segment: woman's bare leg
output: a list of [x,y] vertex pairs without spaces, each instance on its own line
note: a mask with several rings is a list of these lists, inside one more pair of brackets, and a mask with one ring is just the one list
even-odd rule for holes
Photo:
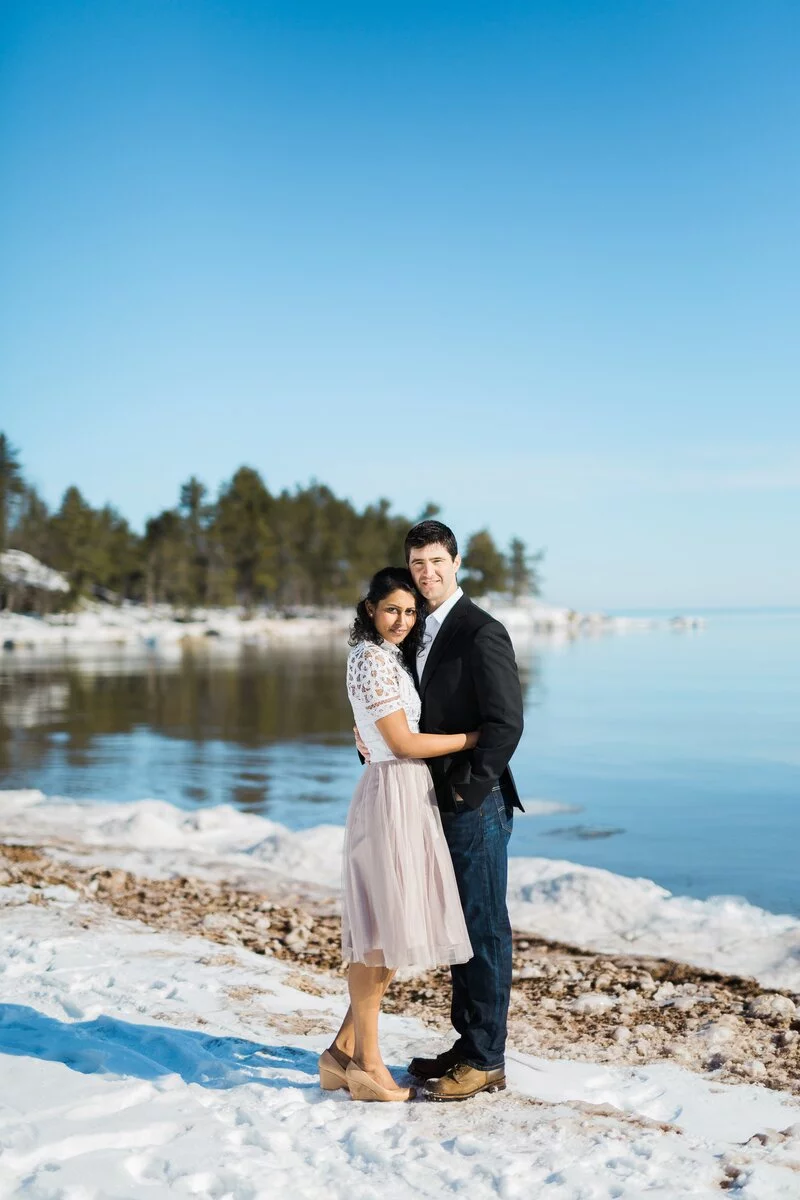
[[[342,1066],[346,1066],[347,1061],[353,1057],[355,1052],[355,1028],[352,1003],[348,1008],[342,1023],[329,1049],[330,1052]],[[379,969],[386,970],[386,977],[383,986],[380,999],[382,999],[395,973],[394,970]]]
[[382,967],[369,967],[359,963],[350,963],[348,975],[353,1034],[353,1059],[357,1065],[385,1088],[397,1088],[396,1084],[383,1062],[378,1044],[378,1020],[381,1001],[395,971]]
[[355,1046],[355,1034],[352,1009],[352,1005],[349,1005],[343,1021],[328,1050],[344,1068],[353,1055]]

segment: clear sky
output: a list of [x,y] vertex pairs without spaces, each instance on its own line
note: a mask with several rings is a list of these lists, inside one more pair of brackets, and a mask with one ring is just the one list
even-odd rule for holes
[[3,0],[0,17],[0,424],[20,450],[26,472],[52,504],[75,481],[94,504],[112,500],[135,524],[176,501],[179,484],[194,471],[214,490],[243,462],[259,468],[273,491],[317,477],[360,505],[384,495],[409,516],[435,498],[459,534],[487,525],[503,543],[515,533],[546,551],[546,596],[582,607],[800,604],[800,154],[800,7],[795,0],[558,0],[524,3],[369,0],[365,3],[173,0]]

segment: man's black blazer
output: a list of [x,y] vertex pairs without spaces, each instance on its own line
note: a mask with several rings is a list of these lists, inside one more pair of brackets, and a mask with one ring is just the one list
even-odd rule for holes
[[450,734],[481,729],[479,744],[474,750],[426,760],[433,778],[440,807],[447,812],[455,809],[455,793],[471,808],[478,808],[498,781],[517,808],[522,806],[508,765],[523,731],[523,702],[515,657],[508,633],[502,624],[462,595],[446,617],[433,642],[420,679],[416,680],[422,703],[420,726],[422,732]]

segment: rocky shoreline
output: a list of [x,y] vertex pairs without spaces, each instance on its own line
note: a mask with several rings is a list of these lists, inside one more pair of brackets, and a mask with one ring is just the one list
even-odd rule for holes
[[[640,1064],[666,1060],[724,1083],[751,1082],[800,1095],[800,996],[788,991],[763,989],[755,980],[719,973],[660,958],[592,953],[527,934],[514,934],[514,972],[509,1031],[514,1048],[543,1057],[621,1064]],[[334,900],[239,889],[195,878],[150,879],[118,868],[79,866],[63,860],[52,847],[0,843],[0,883],[13,903],[45,904],[81,901],[81,922],[88,927],[107,910],[124,919],[140,921],[153,928],[197,935],[219,944],[239,946],[295,964],[294,985],[319,994],[344,990],[339,944],[339,923]],[[414,1016],[446,1035],[448,1028],[449,981],[444,970],[394,980],[386,999],[386,1009]]]

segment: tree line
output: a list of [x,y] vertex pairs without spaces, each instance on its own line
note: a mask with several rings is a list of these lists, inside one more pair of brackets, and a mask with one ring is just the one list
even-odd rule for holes
[[[49,601],[27,593],[20,602],[27,607],[72,605],[88,595],[116,602],[168,603],[179,608],[231,605],[289,607],[353,604],[374,570],[387,563],[402,563],[404,535],[414,521],[436,516],[440,508],[431,502],[413,519],[392,512],[390,502],[383,498],[359,510],[319,481],[274,494],[256,469],[242,465],[212,499],[206,486],[194,475],[181,485],[176,505],[147,520],[143,534],[138,534],[112,504],[94,508],[74,485],[67,488],[57,509],[52,511],[24,475],[18,452],[0,432],[0,549],[22,550],[63,573],[70,583],[70,595],[54,594]],[[542,552],[531,554],[522,539],[514,538],[504,552],[485,528],[466,539],[463,555],[463,587],[473,595],[504,591],[516,598],[539,593]],[[0,569],[0,608],[12,602],[11,590]]]

